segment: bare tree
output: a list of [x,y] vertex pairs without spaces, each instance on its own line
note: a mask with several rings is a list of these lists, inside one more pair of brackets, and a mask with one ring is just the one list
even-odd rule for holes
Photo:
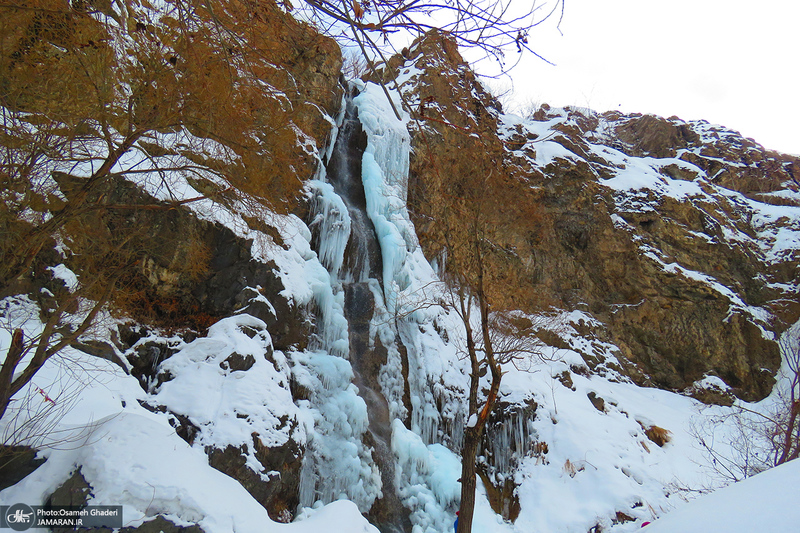
[[[523,5],[512,0],[457,0],[446,2],[407,0],[303,0],[297,7],[298,11],[311,20],[323,31],[341,40],[354,42],[366,55],[379,57],[392,47],[390,36],[397,33],[409,34],[412,40],[435,28],[447,33],[462,47],[477,49],[504,65],[507,50],[519,52],[524,50],[536,54],[528,45],[528,34],[534,28],[555,15],[563,16],[564,0],[537,2]],[[287,2],[283,2],[288,7],[292,5]],[[367,49],[373,53],[366,54]]]
[[[25,338],[25,321],[20,322],[12,319],[13,310],[8,308],[1,310],[5,319],[4,326],[9,330],[11,341],[0,369],[0,419],[5,414],[13,397],[31,382],[33,378],[50,358],[75,342],[90,329],[118,286],[120,280],[133,265],[137,263],[140,257],[136,251],[129,251],[124,248],[131,236],[127,236],[115,244],[114,248],[104,250],[95,260],[105,264],[103,269],[87,269],[83,283],[72,286],[57,281],[42,289],[36,306],[40,316],[36,318],[42,322],[40,330],[30,338]],[[101,252],[95,247],[94,253]]]
[[[108,2],[41,0],[3,2],[0,6],[0,182],[0,298],[29,293],[40,301],[42,329],[28,338],[20,326],[11,331],[12,342],[0,369],[0,417],[9,404],[49,359],[87,332],[109,301],[119,302],[120,290],[154,252],[139,221],[143,212],[174,209],[205,198],[226,205],[258,204],[279,212],[300,196],[301,181],[277,169],[303,152],[286,92],[265,84],[263,73],[275,67],[263,56],[266,46],[256,38],[269,23],[265,8],[289,18],[275,7],[247,4],[256,16],[250,21],[240,3],[223,0],[211,2],[167,1],[157,13],[150,3],[122,0]],[[43,286],[51,281],[47,268],[67,262],[78,277],[76,287],[49,290],[53,298],[41,298]],[[125,185],[132,182],[159,198],[129,196]],[[202,265],[186,261],[175,269],[189,276]],[[302,38],[325,39],[304,26]],[[197,190],[197,196],[187,197],[188,185]]]
[[24,390],[15,395],[14,401],[10,402],[0,432],[0,470],[5,457],[15,454],[16,450],[26,447],[37,449],[46,446],[50,448],[78,445],[87,437],[89,427],[58,427],[61,420],[70,413],[77,402],[84,387],[98,378],[102,383],[102,371],[105,367],[102,363],[68,355],[62,352],[51,374],[52,381],[40,384],[40,380],[31,380]]
[[487,148],[478,136],[454,135],[451,139],[460,144],[444,154],[430,152],[433,143],[424,144],[417,149],[417,171],[412,206],[416,225],[427,254],[437,259],[442,268],[442,276],[449,288],[449,298],[442,303],[459,316],[465,332],[463,349],[470,362],[467,421],[462,450],[461,502],[457,533],[471,532],[476,487],[476,458],[483,433],[497,399],[504,373],[510,364],[526,369],[541,357],[543,345],[534,334],[544,325],[530,316],[536,311],[532,279],[536,244],[547,227],[546,217],[531,198],[529,187],[497,169],[496,159],[479,157],[473,158],[467,154],[485,152]]
[[369,66],[366,59],[360,52],[353,50],[345,50],[343,56],[342,72],[346,79],[360,79],[369,72]]
[[[443,31],[460,47],[477,53],[472,64],[492,59],[499,68],[494,76],[504,75],[519,62],[522,52],[528,52],[547,62],[528,45],[529,33],[536,27],[557,15],[559,25],[564,13],[565,0],[536,0],[529,4],[506,0],[454,0],[445,2],[413,0],[302,0],[296,8],[300,17],[310,21],[324,33],[332,36],[342,43],[356,46],[366,60],[369,70],[374,73],[378,63],[387,63],[388,57],[399,52],[399,47],[433,30]],[[388,89],[379,81],[397,117],[401,117],[388,94]],[[281,2],[289,10],[296,9],[288,0]],[[508,61],[508,52],[518,55],[516,60]]]
[[772,445],[772,458],[775,466],[797,458],[800,454],[800,331],[796,327],[791,334],[782,336],[781,345],[785,365],[784,386],[779,388],[777,392],[778,401],[777,408],[767,417],[767,435]]
[[[470,363],[470,384],[467,402],[467,420],[461,452],[462,459],[461,482],[461,498],[457,533],[468,533],[472,531],[477,474],[477,456],[486,425],[496,404],[502,379],[510,364],[528,371],[543,355],[543,344],[536,336],[536,332],[545,325],[542,320],[533,320],[524,314],[491,310],[486,297],[486,292],[479,287],[469,288],[459,284],[453,291],[454,297],[446,306],[454,310],[460,318],[466,332],[464,348]],[[488,390],[481,390],[486,374],[490,377]]]

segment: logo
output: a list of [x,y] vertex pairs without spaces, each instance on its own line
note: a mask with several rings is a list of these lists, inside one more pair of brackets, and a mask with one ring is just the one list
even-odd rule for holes
[[0,505],[0,533],[5,529],[9,528],[15,531],[25,531],[29,529],[57,527],[61,530],[75,530],[81,528],[96,530],[92,528],[106,528],[117,529],[122,528],[122,506],[118,505],[88,506],[30,506],[19,503],[11,506]]
[[27,505],[19,503],[8,507],[5,516],[5,521],[10,528],[16,531],[24,531],[30,528],[34,522],[34,512],[32,508]]

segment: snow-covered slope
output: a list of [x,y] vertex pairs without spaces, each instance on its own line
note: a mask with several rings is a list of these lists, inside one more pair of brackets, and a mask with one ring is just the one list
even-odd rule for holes
[[647,533],[664,533],[678,531],[686,533],[703,532],[748,533],[755,531],[767,531],[777,533],[790,533],[796,531],[800,520],[800,508],[796,505],[800,494],[800,462],[794,460],[730,486],[724,488],[712,494],[701,497],[680,509],[664,516],[644,529]]

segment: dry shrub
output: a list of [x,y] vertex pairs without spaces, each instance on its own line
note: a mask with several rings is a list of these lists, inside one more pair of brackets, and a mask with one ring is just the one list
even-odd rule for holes
[[204,332],[222,317],[212,315],[201,309],[199,304],[178,296],[166,296],[157,294],[153,288],[148,286],[142,286],[142,278],[135,280],[138,286],[136,290],[129,287],[125,290],[118,291],[112,303],[116,313],[134,320],[139,323],[145,323],[163,329],[169,333],[185,331]]
[[578,469],[568,458],[564,463],[563,467],[563,471],[569,475],[570,477],[574,477],[578,471]]
[[[85,292],[90,299],[105,286],[104,280],[119,276],[118,288],[111,294],[109,302],[115,313],[154,325],[168,328],[185,326],[199,330],[207,328],[216,319],[204,314],[191,290],[209,277],[212,250],[208,235],[203,234],[203,225],[194,221],[189,214],[178,215],[175,211],[152,210],[139,212],[129,210],[97,209],[75,217],[65,226],[63,236],[71,254],[66,261],[86,287],[90,281],[98,280],[93,289]],[[124,194],[124,187],[116,194]]]
[[547,454],[549,451],[549,447],[547,443],[543,441],[538,441],[533,444],[532,450],[534,455],[538,456]]
[[185,262],[182,269],[191,281],[196,282],[205,278],[209,272],[209,267],[212,256],[212,251],[210,246],[202,240],[195,238],[191,238],[185,245],[186,250],[184,258]]
[[0,102],[10,110],[36,114],[45,130],[58,122],[58,129],[52,131],[60,138],[68,140],[81,136],[81,128],[85,129],[89,120],[103,116],[110,120],[106,104],[116,96],[118,78],[114,68],[115,56],[105,27],[90,16],[67,7],[64,2],[53,0],[41,0],[27,6],[25,2],[9,3],[0,7]]
[[794,197],[776,195],[771,193],[755,193],[751,196],[758,201],[772,205],[779,206],[785,206],[796,207],[800,206],[800,200]]
[[489,153],[493,148],[482,141],[459,132],[440,142],[428,138],[413,154],[409,192],[409,205],[425,254],[430,258],[446,257],[445,274],[455,277],[462,284],[477,286],[479,277],[483,276],[482,284],[493,309],[532,309],[540,297],[534,286],[538,270],[536,249],[552,231],[552,218],[541,206],[536,192],[506,169],[498,166],[499,154]]
[[667,443],[671,441],[671,432],[665,429],[654,425],[647,428],[644,428],[645,434],[652,442],[656,444],[660,447],[662,447]]
[[538,441],[533,444],[531,452],[532,456],[536,458],[536,464],[550,464],[546,456],[549,451],[549,447],[547,443],[543,441]]

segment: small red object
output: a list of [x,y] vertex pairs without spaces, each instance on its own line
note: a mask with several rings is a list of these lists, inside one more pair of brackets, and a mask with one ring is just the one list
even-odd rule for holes
[[36,387],[37,391],[43,396],[45,401],[50,403],[55,406],[55,401],[48,396],[42,388]]

